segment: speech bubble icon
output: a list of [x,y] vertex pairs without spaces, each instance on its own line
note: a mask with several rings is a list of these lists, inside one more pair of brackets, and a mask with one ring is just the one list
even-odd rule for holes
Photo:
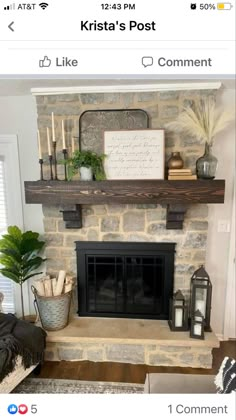
[[145,67],[152,66],[153,64],[153,57],[151,56],[146,56],[142,57],[142,65]]

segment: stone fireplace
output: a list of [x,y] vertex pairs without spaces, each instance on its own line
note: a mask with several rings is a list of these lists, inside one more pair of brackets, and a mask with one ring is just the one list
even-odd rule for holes
[[[158,204],[122,204],[82,205],[82,229],[66,229],[60,211],[60,205],[43,205],[47,266],[47,272],[53,276],[63,269],[75,276],[77,275],[77,262],[76,243],[86,248],[92,241],[110,249],[118,244],[126,246],[130,243],[148,247],[160,244],[171,248],[175,243],[175,257],[172,262],[173,272],[171,290],[180,289],[188,298],[191,275],[205,260],[208,225],[208,204],[188,204],[182,229],[166,229],[166,207]],[[138,314],[138,319],[100,319],[95,316],[93,325],[89,326],[86,316],[72,322],[80,322],[79,333],[74,323],[66,338],[63,332],[49,334],[46,358],[52,360],[73,360],[118,361],[156,365],[206,367],[211,367],[211,349],[218,346],[216,338],[210,335],[208,340],[191,340],[187,332],[170,332],[167,322],[167,308],[160,320],[145,319],[145,314]],[[191,103],[201,95],[215,95],[215,91],[194,91],[177,91],[134,93],[75,94],[37,96],[38,126],[45,149],[43,155],[47,161],[46,136],[46,127],[51,127],[51,112],[54,112],[57,139],[61,138],[61,118],[65,120],[66,140],[70,153],[71,138],[79,134],[79,117],[86,110],[103,109],[143,109],[148,113],[151,128],[156,129],[164,127],[166,123],[174,119],[184,106]],[[190,137],[182,137],[165,134],[165,156],[166,162],[173,151],[179,151],[184,160],[185,166],[191,168],[195,174],[195,160],[203,154],[203,146]],[[132,265],[140,270],[141,264],[140,255],[136,253],[135,260],[129,256]],[[108,282],[102,296],[110,293],[109,281],[111,273],[108,268],[106,274]],[[117,260],[117,268],[124,270],[123,260]],[[120,337],[114,333],[114,327],[117,323],[117,330],[123,331]],[[147,283],[142,292],[144,297],[148,298]],[[82,315],[91,315],[82,306]],[[110,325],[113,336],[106,329],[105,324]],[[95,260],[91,261],[91,270],[95,269]],[[57,172],[63,177],[63,167]],[[58,150],[63,149],[58,144]],[[99,312],[104,314],[104,308]]]
[[[181,289],[187,296],[189,292],[190,278],[195,269],[205,262],[205,255],[208,225],[208,206],[204,204],[198,204],[188,205],[184,223],[183,230],[166,230],[165,218],[166,214],[166,207],[156,204],[124,204],[110,205],[82,205],[82,229],[65,229],[59,206],[49,206],[43,205],[45,236],[47,243],[46,255],[48,259],[47,264],[47,271],[53,275],[63,268],[75,275],[77,270],[76,264],[75,241],[127,242],[153,242],[176,243],[174,282],[174,289]],[[185,105],[190,104],[201,95],[215,95],[216,91],[182,90],[184,91],[174,91],[135,93],[70,94],[37,96],[38,124],[45,149],[43,155],[47,162],[47,154],[46,127],[51,125],[51,112],[55,112],[56,138],[61,139],[61,118],[65,120],[66,139],[70,154],[71,136],[78,136],[79,128],[79,117],[85,110],[104,109],[142,109],[147,112],[150,122],[150,128],[163,128],[166,123],[174,119]],[[174,136],[167,132],[165,136],[165,156],[166,162],[173,151],[180,151],[186,166],[191,168],[195,173],[195,161],[203,152],[204,146],[191,137]],[[63,149],[58,144],[58,150]],[[63,176],[63,167],[60,172]]]

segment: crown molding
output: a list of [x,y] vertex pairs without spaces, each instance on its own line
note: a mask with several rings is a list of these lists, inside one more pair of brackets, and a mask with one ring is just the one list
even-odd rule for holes
[[47,95],[55,95],[89,93],[119,93],[142,92],[156,92],[161,91],[200,90],[218,90],[222,86],[221,82],[193,82],[189,83],[162,83],[140,84],[135,84],[105,85],[92,85],[82,86],[62,87],[58,87],[32,88],[31,91],[32,95],[36,96]]

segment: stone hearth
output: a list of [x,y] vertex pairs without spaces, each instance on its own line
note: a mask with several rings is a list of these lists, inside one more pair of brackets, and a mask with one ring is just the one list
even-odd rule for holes
[[78,361],[87,360],[97,362],[116,362],[151,365],[156,366],[172,366],[202,368],[208,369],[212,367],[212,349],[219,346],[219,342],[214,333],[206,333],[205,340],[198,340],[189,338],[189,332],[174,332],[170,330],[166,321],[152,320],[88,318],[79,318],[72,321],[65,329],[54,332],[48,332],[46,353],[45,356],[46,360],[57,361],[63,360],[70,361]]

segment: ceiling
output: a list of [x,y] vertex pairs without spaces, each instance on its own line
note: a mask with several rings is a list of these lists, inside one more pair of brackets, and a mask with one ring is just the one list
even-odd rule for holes
[[[89,86],[111,86],[128,85],[135,86],[149,84],[147,85],[180,83],[201,82],[217,81],[213,79],[183,79],[185,80],[177,79],[159,79],[151,77],[148,79],[139,78],[133,79],[114,78],[106,79],[99,78],[95,79],[82,78],[78,79],[74,78],[66,79],[17,79],[0,79],[0,96],[14,96],[31,95],[31,88],[55,88]],[[235,89],[235,80],[229,79],[222,79],[220,80],[216,80],[222,82],[224,88]]]

